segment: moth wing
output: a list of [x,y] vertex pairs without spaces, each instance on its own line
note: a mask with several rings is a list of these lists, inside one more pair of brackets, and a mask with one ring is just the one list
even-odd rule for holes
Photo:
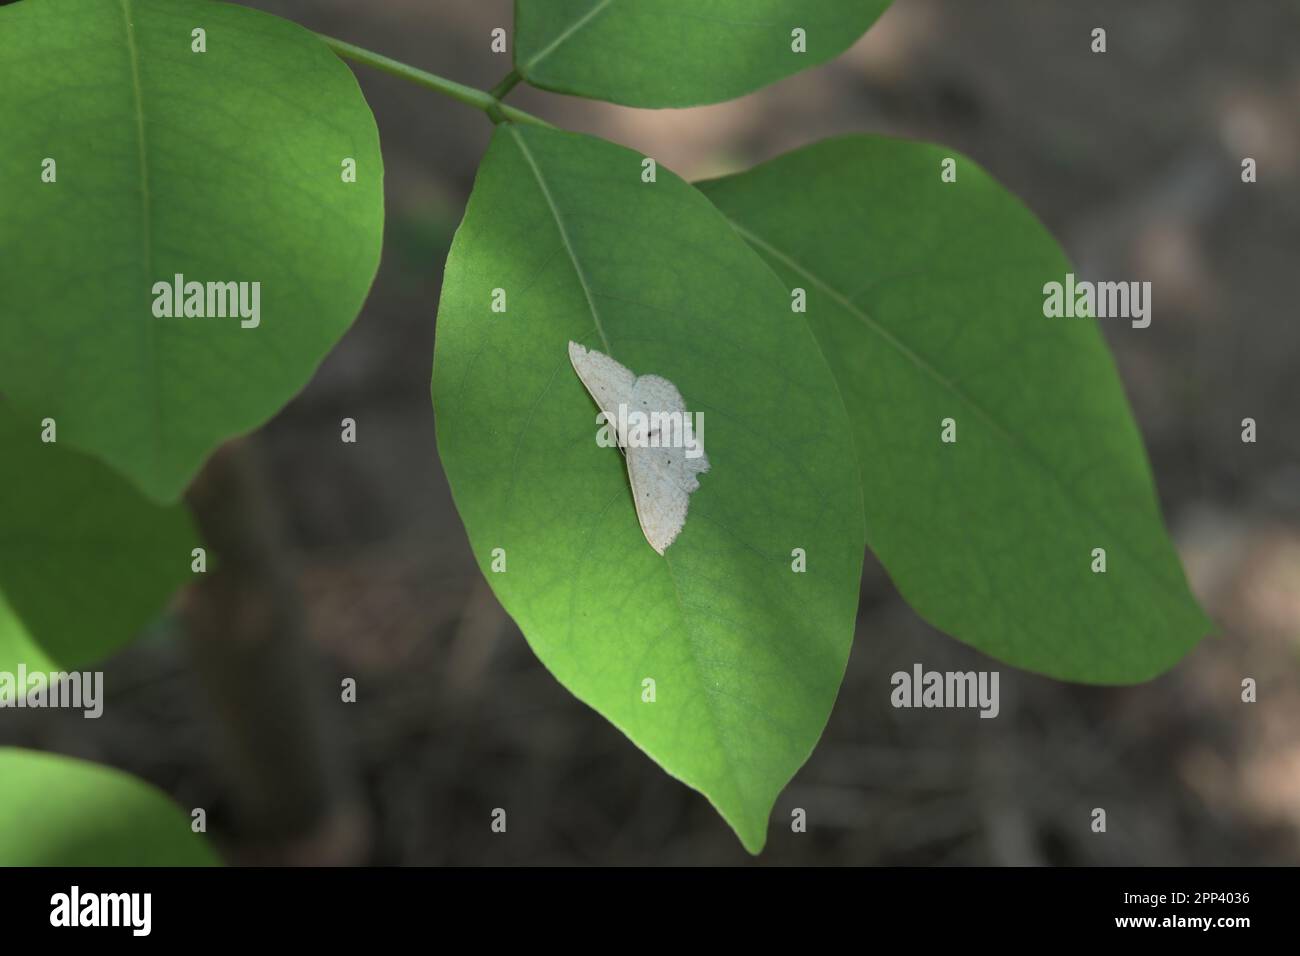
[[699,485],[692,474],[690,487],[682,483],[680,468],[666,462],[669,456],[681,457],[681,449],[642,447],[628,447],[627,452],[627,466],[639,523],[647,540],[655,551],[662,555],[684,527],[690,494]]
[[685,455],[685,429],[688,419],[693,423],[691,416],[679,391],[673,383],[657,375],[647,374],[636,379],[630,407],[650,414],[657,412],[673,416],[665,422],[661,420],[659,429],[654,428],[653,419],[649,429],[652,435],[663,431],[664,424],[676,430],[675,437],[669,433],[659,434],[661,443],[668,442],[672,437],[672,442],[682,454],[670,456],[671,460],[665,459],[680,482],[689,491],[693,491],[699,486],[694,476],[709,471],[708,457],[703,452],[702,441],[696,436],[699,454],[693,457]]
[[[594,350],[590,350],[571,340],[568,345],[569,356],[575,372],[612,427],[617,431],[618,421],[618,405],[623,402],[631,408],[636,377],[633,372],[610,357]],[[619,435],[620,445],[627,437]]]
[[691,493],[699,488],[697,474],[708,471],[707,456],[687,457],[684,430],[688,414],[683,398],[674,384],[658,375],[644,375],[635,380],[631,408],[651,416],[647,431],[652,443],[649,447],[627,447],[627,463],[639,520],[648,542],[661,555],[675,539],[685,523]]

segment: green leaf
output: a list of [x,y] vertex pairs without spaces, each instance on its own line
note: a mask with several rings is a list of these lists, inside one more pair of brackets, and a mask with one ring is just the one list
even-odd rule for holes
[[37,672],[46,674],[64,668],[57,662],[34,640],[21,620],[9,605],[1,588],[0,591],[0,672],[16,673],[20,664],[30,673]]
[[[890,0],[516,0],[515,67],[532,86],[636,107],[681,107],[729,100],[838,56],[854,43],[888,7]],[[804,30],[805,52],[795,52],[794,30]]]
[[[224,439],[259,426],[304,385],[359,311],[378,265],[382,228],[382,169],[375,123],[350,71],[312,34],[293,24],[246,8],[197,0],[27,0],[0,9],[0,210],[0,390],[37,414],[57,418],[61,439],[105,459],[157,500],[175,500],[210,451]],[[155,318],[155,282],[172,282],[179,273],[189,282],[260,282],[260,325],[244,329],[242,318]],[[342,182],[344,159],[356,159],[357,183]],[[206,53],[192,52],[192,30],[206,30]],[[56,182],[42,182],[45,159],[55,160]]]
[[129,774],[85,761],[45,753],[5,747],[0,752],[0,866],[211,866],[220,862],[204,838],[192,832],[188,816],[160,791]]
[[0,670],[12,671],[19,662],[34,670],[73,668],[97,661],[133,638],[159,611],[170,595],[190,578],[191,550],[198,540],[185,510],[179,506],[160,507],[142,498],[127,481],[102,464],[61,444],[41,442],[41,420],[17,414],[9,402],[0,401],[0,552]]
[[[539,657],[564,686],[612,722],[671,774],[705,794],[753,853],[762,847],[774,798],[812,750],[835,699],[850,647],[864,547],[859,481],[852,459],[841,451],[848,418],[814,340],[773,274],[696,191],[662,167],[654,184],[641,182],[641,156],[608,143],[574,134],[505,125],[494,136],[448,260],[438,320],[433,385],[440,455],[484,575]],[[711,467],[692,496],[684,529],[662,558],[651,549],[638,524],[623,458],[616,448],[597,446],[596,408],[570,364],[569,340],[602,351],[639,374],[656,373],[677,384],[689,410],[704,414],[704,444]],[[792,572],[792,550],[806,550],[807,573]],[[506,291],[506,313],[492,312],[493,289]],[[656,702],[641,700],[646,678],[655,680]],[[495,548],[506,562],[504,574],[493,570]]]
[[[824,142],[700,187],[790,287],[807,289],[807,316],[845,396],[862,473],[869,543],[908,602],[933,625],[1009,664],[1068,680],[1111,685],[1143,681],[1173,666],[1208,629],[1165,531],[1144,448],[1096,320],[1044,317],[1044,286],[1073,270],[1044,226],[974,162],[939,146],[860,136]],[[941,442],[941,420],[955,419],[957,442]],[[956,182],[941,182],[941,161],[956,159]],[[1092,573],[1094,548],[1106,549],[1106,573]],[[1144,334],[1122,323],[1116,334]]]

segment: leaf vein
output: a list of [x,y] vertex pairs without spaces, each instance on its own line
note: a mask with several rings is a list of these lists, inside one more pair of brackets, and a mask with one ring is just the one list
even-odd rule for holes
[[509,126],[509,130],[533,174],[540,190],[548,206],[564,247],[567,252],[583,291],[606,354],[612,357],[612,350],[601,320],[588,279],[575,251],[562,217],[539,167],[525,141],[516,128]]

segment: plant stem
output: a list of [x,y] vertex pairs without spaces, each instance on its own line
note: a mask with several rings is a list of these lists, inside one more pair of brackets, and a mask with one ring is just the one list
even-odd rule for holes
[[[551,124],[522,110],[501,103],[494,91],[489,93],[419,69],[388,57],[322,34],[316,35],[342,58],[365,64],[415,83],[482,111],[496,122],[503,120],[554,128]],[[519,80],[518,75],[512,72],[496,89],[504,88],[507,93]]]
[[490,91],[489,95],[499,102],[503,100],[509,93],[522,79],[517,70],[513,70],[505,77]]

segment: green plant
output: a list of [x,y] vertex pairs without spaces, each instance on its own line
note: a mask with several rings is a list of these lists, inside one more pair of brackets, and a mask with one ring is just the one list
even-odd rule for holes
[[[383,69],[483,111],[497,127],[446,265],[431,384],[442,461],[483,573],[545,666],[673,775],[706,795],[752,853],[761,850],[773,801],[816,744],[840,685],[852,637],[865,543],[920,615],[999,661],[1066,680],[1112,684],[1142,682],[1172,666],[1208,629],[1164,530],[1150,470],[1115,369],[1094,321],[1045,319],[1042,288],[1070,271],[1064,253],[1029,212],[971,160],[935,145],[859,136],[815,144],[736,176],[692,185],[631,150],[558,129],[503,102],[516,83],[639,106],[674,107],[732,98],[839,54],[888,6],[886,0],[728,0],[736,25],[694,19],[691,1],[517,0],[513,71],[488,94],[245,8],[200,0],[26,0],[0,10],[0,206],[7,216],[0,242],[0,470],[24,493],[0,501],[0,659],[0,664],[80,666],[116,648],[150,618],[189,570],[195,534],[176,503],[215,447],[264,423],[306,380],[357,314],[377,268],[383,219],[382,162],[374,120],[342,58]],[[568,364],[568,341],[607,353],[637,372],[666,375],[708,420],[709,462],[680,538],[661,557],[643,539],[621,457],[591,441],[595,406]],[[260,310],[181,318],[169,310],[211,311],[213,292],[184,282],[260,282]],[[1109,553],[1109,573],[1094,573],[1095,548]]]

